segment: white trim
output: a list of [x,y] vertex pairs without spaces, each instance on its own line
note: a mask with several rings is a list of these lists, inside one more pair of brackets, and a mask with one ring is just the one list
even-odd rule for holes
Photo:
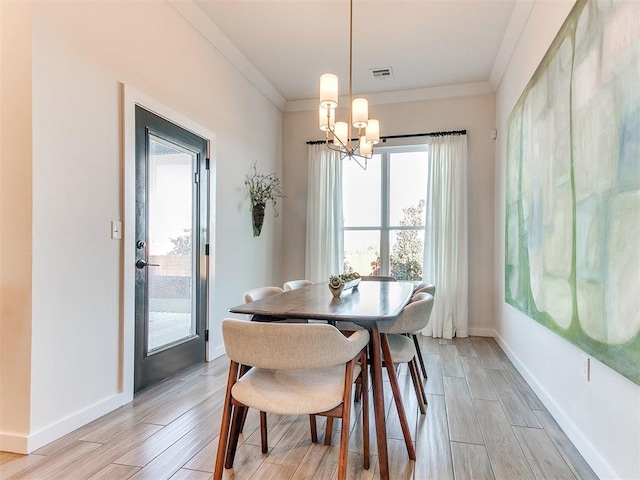
[[[121,357],[120,387],[124,397],[124,403],[132,401],[134,392],[135,318],[135,146],[135,106],[139,105],[156,114],[207,140],[209,145],[210,169],[209,212],[209,239],[215,238],[215,201],[216,137],[214,133],[172,109],[121,82],[122,102],[123,170],[123,226],[122,307]],[[208,297],[211,298],[214,282],[215,246],[210,243],[210,253],[208,261]],[[207,329],[213,306],[207,304]],[[207,354],[207,358],[215,358]]]
[[[219,345],[216,347],[211,347],[209,352],[208,361],[210,361],[224,355],[226,353],[223,345]],[[211,342],[209,342],[209,345],[211,345]]]
[[[490,328],[469,328],[469,335],[471,336],[488,337],[495,337],[495,330],[494,330]],[[431,337],[431,335],[424,335],[422,336]]]
[[[502,76],[521,33],[524,24],[535,0],[518,0],[512,14],[493,68],[490,80],[464,84],[421,88],[371,94],[366,95],[370,105],[392,104],[493,93]],[[315,110],[317,106],[317,99],[286,100],[278,91],[232,42],[194,0],[167,0],[199,33],[280,110],[285,112]],[[339,99],[341,103],[347,102],[347,97]]]
[[4,433],[0,433],[0,451],[7,451],[24,454],[28,454],[57,439],[120,407],[129,401],[126,399],[124,394],[117,394],[108,398],[64,418],[28,436],[24,435]]
[[222,31],[194,1],[190,0],[168,0],[169,4],[173,6],[199,33],[234,66],[261,92],[279,109],[283,111],[286,101],[284,98],[273,86],[249,61]]
[[212,317],[213,293],[215,290],[215,279],[214,275],[215,269],[215,244],[214,246],[216,227],[216,218],[215,214],[216,210],[216,176],[217,168],[216,146],[214,142],[215,135],[209,132],[210,137],[205,136],[207,139],[207,154],[209,158],[209,167],[207,184],[208,186],[207,196],[208,208],[208,220],[207,237],[206,241],[209,246],[209,254],[206,260],[206,264],[208,279],[208,284],[206,298],[206,309],[207,313],[206,328],[209,332],[209,340],[206,344],[206,362],[210,361],[221,355],[217,353],[218,347],[214,348],[211,340],[210,321]]
[[617,478],[616,474],[582,433],[571,420],[565,412],[547,392],[504,341],[496,331],[495,338],[502,349],[528,384],[539,398],[552,416],[589,465],[600,478]]
[[468,330],[470,336],[491,337],[495,337],[496,333],[494,329],[490,328],[476,328],[470,327]]
[[[375,105],[405,103],[437,99],[449,98],[483,94],[490,93],[495,93],[493,86],[487,81],[480,82],[425,88],[387,92],[369,94],[365,95],[370,105]],[[318,102],[316,98],[310,99],[287,101],[284,110],[286,112],[316,110]],[[339,98],[339,104],[348,105],[348,97],[344,96]]]
[[28,439],[27,435],[4,432],[0,432],[0,452],[10,452],[22,454],[28,454]]
[[535,0],[518,0],[515,3],[507,28],[504,33],[500,48],[495,60],[489,80],[490,84],[497,90],[503,77],[510,59],[524,29],[534,5]]
[[[495,92],[500,82],[534,4],[536,0],[517,0],[506,29],[488,81],[386,92],[366,95],[370,105],[402,103],[482,94]],[[280,93],[246,57],[211,19],[194,0],[167,0],[171,5],[222,55],[280,110],[285,112],[315,110],[317,106],[317,99],[286,100]],[[347,96],[339,102],[347,102]]]

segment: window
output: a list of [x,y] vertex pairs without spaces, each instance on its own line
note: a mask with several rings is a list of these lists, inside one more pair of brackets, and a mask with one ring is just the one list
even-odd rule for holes
[[400,280],[422,280],[428,168],[427,159],[427,146],[416,146],[390,147],[377,148],[365,172],[354,162],[344,161],[343,166],[343,215],[344,237],[344,272],[356,271],[363,275],[391,275]]

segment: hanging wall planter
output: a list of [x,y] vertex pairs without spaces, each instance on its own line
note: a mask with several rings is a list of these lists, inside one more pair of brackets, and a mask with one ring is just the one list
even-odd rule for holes
[[264,220],[266,206],[265,203],[257,203],[252,205],[253,236],[260,236]]
[[266,175],[257,173],[256,163],[253,164],[253,172],[245,177],[245,182],[251,202],[251,207],[253,230],[253,235],[258,236],[261,234],[267,202],[271,201],[274,211],[274,218],[279,215],[276,208],[277,200],[284,197],[282,190],[280,179],[273,173]]

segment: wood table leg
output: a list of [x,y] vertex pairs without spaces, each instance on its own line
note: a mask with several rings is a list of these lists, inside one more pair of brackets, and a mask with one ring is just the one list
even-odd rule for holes
[[416,459],[415,451],[412,440],[401,396],[398,382],[393,363],[387,336],[386,334],[380,334],[380,341],[385,362],[392,390],[395,403],[409,457],[412,461]]
[[384,392],[382,378],[382,368],[381,353],[380,336],[377,325],[373,324],[371,331],[371,349],[370,353],[371,363],[371,377],[373,394],[377,444],[378,448],[378,457],[380,472],[380,478],[384,480],[389,480],[389,469],[385,419],[384,396]]

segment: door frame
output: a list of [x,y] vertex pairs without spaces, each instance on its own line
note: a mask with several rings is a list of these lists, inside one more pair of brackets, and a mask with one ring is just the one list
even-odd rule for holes
[[[206,241],[210,246],[206,264],[206,273],[208,281],[206,296],[206,330],[210,325],[210,315],[212,310],[211,299],[215,281],[213,274],[215,262],[215,246],[211,243],[215,236],[215,196],[214,192],[216,183],[216,138],[214,133],[181,114],[127,85],[121,82],[120,91],[122,110],[122,158],[122,190],[123,194],[122,205],[123,231],[121,254],[121,311],[119,356],[120,360],[118,391],[123,395],[123,404],[132,401],[134,394],[135,319],[135,189],[135,106],[138,105],[207,140],[208,147],[209,167],[207,193],[208,228]],[[206,342],[206,361],[218,356],[220,352],[211,352],[211,342]]]

